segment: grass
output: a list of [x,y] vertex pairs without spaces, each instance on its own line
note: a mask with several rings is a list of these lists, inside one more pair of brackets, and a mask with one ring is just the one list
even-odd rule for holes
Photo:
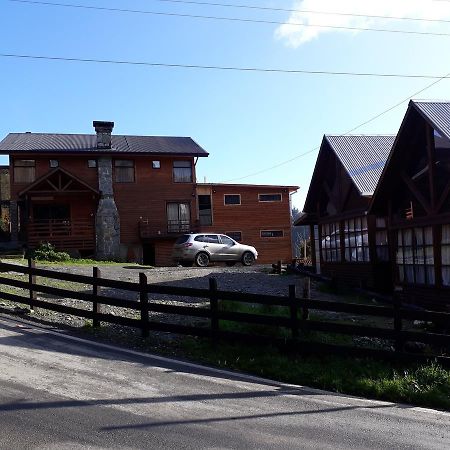
[[359,358],[345,358],[336,356],[322,357],[303,357],[281,354],[276,348],[236,344],[222,344],[215,348],[206,340],[187,338],[182,343],[185,354],[191,359],[223,368],[233,369],[288,383],[303,385],[336,392],[367,397],[382,400],[407,403],[422,406],[450,410],[450,372],[433,362],[425,365],[404,365]]

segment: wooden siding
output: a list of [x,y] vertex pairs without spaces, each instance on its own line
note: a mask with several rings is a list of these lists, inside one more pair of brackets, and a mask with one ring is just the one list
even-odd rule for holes
[[[254,246],[259,254],[257,262],[262,264],[273,263],[279,260],[292,261],[291,226],[289,192],[287,188],[246,185],[211,185],[213,226],[201,226],[201,231],[223,233],[240,231],[242,235],[242,243]],[[282,202],[260,202],[257,194],[274,194],[282,193]],[[241,195],[241,205],[224,205],[224,194]],[[283,230],[283,237],[261,238],[260,234],[262,230]]]

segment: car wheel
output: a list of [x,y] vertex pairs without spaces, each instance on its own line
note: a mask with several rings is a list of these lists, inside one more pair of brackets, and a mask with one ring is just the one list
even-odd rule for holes
[[228,261],[227,260],[226,265],[231,267],[235,265],[237,263],[234,261]]
[[209,263],[209,256],[208,254],[204,252],[201,252],[197,254],[195,258],[195,262],[196,266],[201,267],[207,267]]
[[242,264],[245,266],[249,266],[253,264],[255,260],[255,259],[254,255],[250,252],[245,252],[242,257]]

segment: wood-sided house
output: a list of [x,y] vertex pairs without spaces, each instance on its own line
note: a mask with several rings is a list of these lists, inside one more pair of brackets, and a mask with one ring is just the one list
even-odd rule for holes
[[333,278],[341,285],[359,286],[373,289],[386,290],[390,288],[390,272],[386,222],[383,216],[376,216],[368,213],[371,199],[395,138],[391,135],[346,135],[342,136],[324,135],[308,192],[303,213],[294,225],[309,225],[312,237],[312,261],[317,273]]
[[409,105],[374,196],[370,210],[372,214],[387,216],[390,238],[391,256],[395,289],[405,300],[417,303],[431,302],[438,306],[450,301],[450,102],[432,102],[410,101]]
[[209,154],[189,137],[169,137],[112,135],[113,122],[93,122],[97,134],[10,133],[0,144],[0,154],[9,154],[11,191],[10,214],[12,239],[33,248],[41,242],[52,242],[58,249],[74,250],[89,255],[96,254],[99,259],[143,260],[150,264],[165,264],[169,262],[172,246],[178,234],[191,231],[196,219],[195,163],[198,157],[205,157]]

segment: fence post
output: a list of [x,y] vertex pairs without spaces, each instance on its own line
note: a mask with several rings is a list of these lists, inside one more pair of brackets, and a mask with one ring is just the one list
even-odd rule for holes
[[[311,280],[308,276],[304,279],[303,290],[303,300],[309,300],[311,297]],[[302,311],[302,320],[308,320],[309,316],[309,310],[307,306],[303,306]]]
[[393,313],[394,317],[395,344],[394,346],[395,352],[399,352],[399,353],[403,352],[403,340],[401,335],[402,331],[401,303],[401,299],[399,295],[394,292],[394,309]]
[[292,338],[297,339],[299,335],[298,312],[296,296],[296,285],[289,285],[289,299],[291,324]]
[[92,290],[94,298],[93,303],[93,327],[100,327],[100,320],[99,320],[97,315],[101,313],[101,309],[100,305],[97,300],[99,295],[99,291],[98,280],[101,276],[101,273],[99,268],[97,267],[93,267],[93,271]]
[[33,310],[34,304],[34,300],[38,299],[37,298],[37,295],[33,288],[33,284],[37,283],[36,282],[36,276],[32,272],[35,268],[35,261],[30,258],[28,258],[28,267],[30,271],[28,279],[29,287],[29,302],[30,310]]
[[149,317],[148,315],[149,311],[148,304],[147,281],[147,276],[143,273],[139,273],[140,296],[141,316],[141,329],[142,337],[147,338],[149,335]]
[[280,260],[278,260],[277,267],[277,273],[280,274],[282,273],[282,261]]
[[218,307],[217,284],[217,280],[214,278],[209,278],[210,303],[211,319],[211,334],[213,345],[217,345],[219,327],[218,312]]

